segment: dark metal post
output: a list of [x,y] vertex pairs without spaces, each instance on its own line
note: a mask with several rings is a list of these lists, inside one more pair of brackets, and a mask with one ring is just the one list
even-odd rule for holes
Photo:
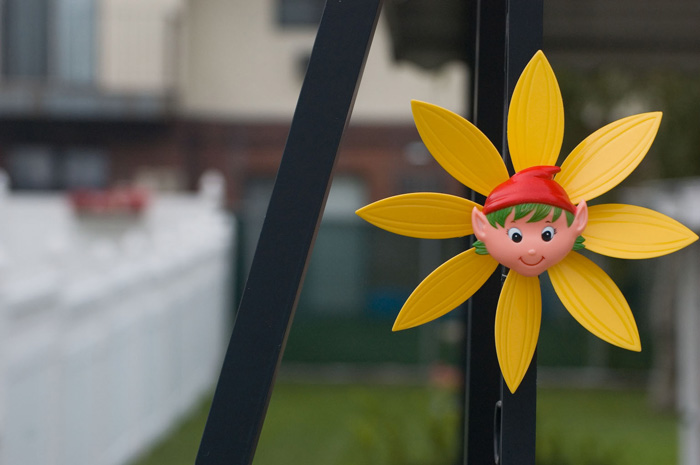
[[271,394],[274,381],[292,321],[305,271],[327,195],[338,148],[351,111],[381,7],[381,0],[328,0],[319,28],[260,237],[243,295],[196,461],[198,465],[251,464]]
[[[536,385],[537,357],[535,353],[527,373],[515,394],[511,394],[504,381],[502,384],[502,428],[500,442],[501,447],[500,464],[507,465],[535,465],[536,411],[537,390]],[[508,104],[518,78],[531,58],[542,46],[543,16],[543,0],[507,0],[506,54],[507,96],[506,104]]]
[[[496,307],[501,288],[502,272],[498,271],[468,303],[467,356],[467,419],[465,445],[465,465],[497,464],[510,465],[533,465],[535,455],[536,355],[525,378],[514,395],[510,393],[501,377],[495,351],[494,330]],[[510,96],[520,74],[529,60],[542,45],[542,0],[478,0],[476,11],[476,48],[474,64],[473,121],[489,138],[510,166],[506,141],[506,121]],[[474,198],[482,203],[484,198]]]
[[[467,305],[467,347],[466,386],[465,465],[485,465],[494,463],[494,407],[500,399],[501,375],[495,351],[494,329],[496,304],[501,287],[501,272],[499,269],[470,300]],[[488,137],[499,151],[503,151],[504,118],[503,104],[506,100],[505,67],[506,0],[478,0],[476,4],[475,18],[476,24],[475,51],[472,76],[473,98],[472,122]],[[473,192],[472,199],[483,204],[485,198]]]

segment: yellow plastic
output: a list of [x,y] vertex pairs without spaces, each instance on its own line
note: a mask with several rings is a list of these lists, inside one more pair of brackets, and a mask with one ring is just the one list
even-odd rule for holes
[[549,273],[554,290],[566,308],[577,321],[594,335],[614,345],[633,351],[641,351],[641,344],[636,324],[628,303],[616,285],[606,273],[590,260],[575,252],[571,252],[563,261],[549,269]]
[[509,178],[508,172],[500,155],[488,138],[477,128],[461,116],[435,105],[414,100],[412,104],[412,108],[415,124],[424,143],[432,155],[447,172],[466,186],[484,195],[488,195],[492,189]]
[[[590,200],[606,192],[624,180],[644,158],[659,128],[661,113],[651,112],[620,119],[593,133],[577,146],[565,160],[555,180],[563,187],[574,204]],[[515,168],[519,171],[532,166],[555,164],[561,144],[564,120],[560,91],[554,74],[544,55],[539,51],[528,65],[516,85],[508,117],[508,141]],[[625,299],[610,277],[590,260],[575,252],[569,252],[563,260],[547,269],[556,293],[573,317],[589,331],[607,342],[634,351],[642,350],[634,317]],[[488,196],[495,187],[509,179],[505,166],[494,146],[474,125],[452,112],[428,103],[412,101],[415,122],[422,139],[433,156],[452,176],[475,191]],[[675,220],[647,209],[626,205],[600,205],[588,208],[588,225],[584,231],[585,245],[590,251],[619,258],[649,258],[673,252],[697,240],[697,236]],[[541,315],[540,291],[537,276],[524,277],[511,269],[498,302],[495,336],[499,363],[509,389],[514,393],[524,376],[536,347]],[[361,208],[357,213],[372,224],[399,234],[423,238],[456,237],[473,233],[471,215],[476,203],[443,194],[418,193],[392,197]],[[414,327],[431,321],[454,309],[474,294],[497,268],[498,263],[491,255],[479,255],[472,248],[448,261],[431,273],[413,292],[400,312],[393,327],[394,331]],[[553,225],[543,223],[542,234]],[[512,238],[505,227],[502,232]]]
[[519,78],[511,99],[508,116],[508,142],[511,158],[516,172],[534,166],[555,164],[560,153],[564,130],[564,111],[561,94],[554,72],[542,51],[538,51],[530,61]]
[[398,315],[393,327],[393,331],[403,330],[429,322],[449,312],[470,298],[485,282],[498,266],[497,262],[488,255],[477,255],[472,248],[449,260],[439,267],[423,280],[410,296]]
[[566,191],[574,204],[597,197],[608,191],[624,180],[638,165],[647,153],[656,135],[662,115],[659,111],[635,115],[615,121],[596,131],[579,144],[563,162],[560,173],[554,178]]
[[375,202],[356,211],[359,216],[368,222],[387,231],[406,236],[418,238],[437,239],[463,237],[473,233],[471,222],[471,212],[474,207],[481,209],[481,206],[469,200],[452,195],[437,193],[412,193],[391,197]]
[[589,207],[589,219],[584,235],[586,248],[594,252],[604,255],[618,258],[631,259],[653,258],[674,252],[688,245],[697,240],[698,236],[683,225],[672,218],[652,210],[636,206],[620,204],[604,204],[596,206]]
[[511,270],[506,279],[498,302],[495,325],[495,336],[496,350],[503,377],[510,391],[514,393],[525,375],[533,357],[537,344],[541,320],[541,296],[539,278],[535,277],[525,277]]

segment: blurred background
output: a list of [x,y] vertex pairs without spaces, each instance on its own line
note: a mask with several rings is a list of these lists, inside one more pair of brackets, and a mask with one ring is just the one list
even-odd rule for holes
[[[324,0],[0,0],[0,464],[193,464],[211,396],[264,215],[323,7]],[[333,183],[255,461],[257,465],[284,463],[460,464],[464,331],[461,309],[414,330],[391,333],[392,322],[409,293],[430,271],[465,248],[465,240],[429,241],[396,236],[364,224],[353,212],[371,201],[405,192],[432,191],[466,195],[465,189],[442,170],[425,149],[411,120],[410,99],[427,100],[469,117],[472,66],[469,45],[474,0],[386,0],[350,123],[340,152]],[[640,262],[596,258],[626,294],[641,332],[643,352],[630,353],[597,340],[568,316],[544,278],[544,308],[539,347],[538,464],[700,464],[700,397],[697,245],[671,256]],[[633,175],[604,199],[652,207],[700,230],[700,130],[700,3],[688,0],[602,1],[546,0],[544,49],[560,81],[567,116],[562,158],[589,133],[618,118],[645,111],[663,110],[664,118],[653,148]]]

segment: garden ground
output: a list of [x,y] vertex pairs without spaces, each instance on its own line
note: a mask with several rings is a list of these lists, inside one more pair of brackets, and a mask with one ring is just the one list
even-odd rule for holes
[[[354,464],[403,465],[441,465],[454,463],[457,454],[459,427],[459,400],[453,389],[422,386],[311,384],[278,382],[274,392],[253,465],[347,465]],[[677,429],[675,416],[652,411],[647,404],[645,392],[639,390],[567,389],[540,388],[538,396],[538,465],[671,465],[677,463]],[[209,399],[205,399],[170,435],[134,465],[193,465],[209,406]]]

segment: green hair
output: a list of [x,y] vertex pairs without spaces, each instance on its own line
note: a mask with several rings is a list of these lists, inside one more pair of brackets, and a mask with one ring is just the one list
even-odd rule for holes
[[505,222],[509,215],[515,210],[514,220],[520,219],[535,211],[527,223],[538,222],[544,219],[553,211],[552,221],[556,221],[561,215],[563,211],[566,214],[567,224],[570,227],[574,221],[575,215],[567,210],[562,209],[551,205],[535,203],[526,203],[504,208],[487,214],[486,217],[492,227],[496,228],[497,224],[505,228]]
[[[556,221],[561,216],[562,212],[565,213],[568,227],[571,227],[576,216],[567,210],[557,207],[551,205],[535,203],[525,203],[507,207],[485,215],[492,227],[496,228],[499,225],[505,228],[505,222],[512,212],[515,211],[514,220],[521,219],[534,212],[527,222],[530,223],[538,222],[546,218],[552,212],[552,221]],[[489,255],[485,245],[482,241],[476,240],[473,245],[478,255]],[[580,250],[585,248],[583,236],[578,236],[573,246],[572,250]]]

